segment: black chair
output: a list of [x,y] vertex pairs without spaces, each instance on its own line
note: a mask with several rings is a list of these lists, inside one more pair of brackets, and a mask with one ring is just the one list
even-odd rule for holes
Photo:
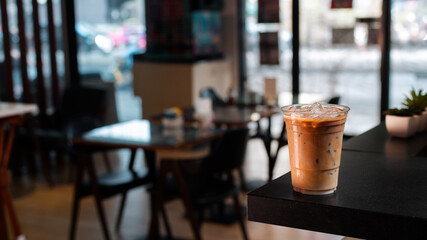
[[[238,196],[239,192],[239,188],[233,176],[233,172],[240,169],[244,161],[247,143],[249,137],[247,128],[242,128],[238,129],[231,129],[225,133],[223,137],[211,143],[211,152],[207,157],[203,158],[198,166],[198,171],[193,168],[184,167],[188,163],[181,160],[180,168],[188,190],[189,198],[185,200],[185,196],[182,196],[184,201],[189,201],[194,211],[186,213],[193,228],[194,234],[196,239],[201,239],[200,229],[205,215],[205,211],[210,207],[217,205],[222,205],[226,199],[232,198],[235,212],[239,221],[244,239],[248,239],[244,218],[240,202]],[[184,181],[177,181],[178,189],[182,192]],[[168,161],[172,162],[177,160],[169,160],[165,159],[161,162],[166,166]],[[168,193],[177,191],[167,190]],[[167,229],[169,235],[171,229]]]
[[206,158],[202,160],[200,171],[198,175],[198,181],[191,181],[196,184],[190,188],[192,196],[193,202],[198,210],[199,214],[199,222],[203,221],[203,216],[205,208],[214,204],[222,204],[226,198],[233,198],[234,209],[239,221],[244,239],[248,238],[244,222],[244,218],[238,196],[239,188],[234,179],[233,171],[240,171],[244,162],[246,151],[247,143],[249,139],[249,130],[246,128],[232,129],[226,132],[223,137],[219,141],[213,142],[212,150],[212,154]]
[[335,96],[333,97],[328,100],[328,104],[339,104],[340,100],[340,96]]
[[[134,166],[136,150],[132,150],[130,159],[128,169],[108,173],[98,176],[95,169],[92,157],[92,154],[97,151],[104,151],[107,149],[98,149],[79,147],[81,148],[75,149],[78,156],[77,161],[77,174],[75,182],[75,188],[71,220],[70,239],[71,240],[75,239],[75,231],[77,226],[77,222],[80,200],[85,197],[93,196],[95,200],[95,204],[97,208],[99,218],[101,223],[105,238],[110,240],[110,234],[107,226],[108,226],[102,204],[102,200],[119,194],[122,195],[116,222],[116,231],[118,231],[120,227],[128,191],[134,188],[152,183],[152,177],[145,168],[141,169],[135,169]],[[83,176],[85,171],[87,171],[89,176],[89,182],[83,182]]]
[[227,104],[227,103],[216,91],[216,90],[210,87],[205,87],[200,90],[199,95],[202,98],[208,98],[212,100],[212,103],[213,107],[218,106],[222,106]]
[[[42,150],[43,158],[50,159],[50,153],[54,150],[58,161],[62,161],[62,159],[66,154],[72,162],[74,157],[71,140],[89,130],[103,125],[105,117],[106,107],[106,90],[98,88],[82,87],[72,87],[64,90],[62,98],[56,112],[49,118],[49,122],[45,124],[48,128],[39,128],[35,130],[35,134],[39,140]],[[104,158],[107,169],[111,172],[111,166],[105,153]]]

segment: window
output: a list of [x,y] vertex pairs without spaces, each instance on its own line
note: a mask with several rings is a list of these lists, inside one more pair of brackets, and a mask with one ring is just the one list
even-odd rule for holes
[[141,114],[141,107],[138,100],[133,96],[132,55],[136,53],[141,53],[145,51],[146,44],[145,37],[145,21],[144,1],[134,0],[77,0],[75,3],[76,28],[78,47],[78,59],[79,69],[83,82],[88,81],[94,78],[101,78],[103,81],[112,83],[115,87],[115,92],[118,116],[120,121],[132,119],[140,118]]

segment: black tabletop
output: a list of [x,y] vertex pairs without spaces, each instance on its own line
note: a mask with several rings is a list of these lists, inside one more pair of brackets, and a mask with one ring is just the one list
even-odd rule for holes
[[343,149],[346,150],[358,151],[367,152],[380,153],[392,156],[423,156],[427,157],[425,153],[427,145],[427,132],[422,133],[418,133],[414,136],[407,138],[399,138],[390,136],[387,131],[384,123],[383,123],[370,130],[358,136],[352,138],[348,140],[343,143]]
[[376,239],[418,239],[412,237],[427,236],[427,158],[417,157],[388,156],[384,154],[348,151],[344,150],[339,175],[339,181],[337,190],[334,194],[326,196],[307,196],[293,191],[289,173],[248,194],[248,220],[266,223],[361,238]]
[[159,123],[153,123],[147,120],[133,120],[131,121],[123,122],[102,127],[94,129],[85,134],[80,138],[73,139],[74,144],[83,145],[90,145],[110,147],[138,148],[154,150],[161,149],[173,149],[190,147],[219,137],[224,133],[225,129],[215,128],[200,128],[188,126],[176,128],[165,128]]

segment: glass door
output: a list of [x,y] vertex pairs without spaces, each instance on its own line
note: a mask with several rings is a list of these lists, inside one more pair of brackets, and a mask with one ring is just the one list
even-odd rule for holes
[[146,47],[145,30],[145,14],[144,1],[134,0],[75,0],[75,9],[76,29],[78,48],[78,62],[81,78],[83,83],[100,79],[107,88],[114,88],[115,101],[110,104],[116,104],[117,117],[119,121],[141,118],[141,110],[140,101],[134,97],[133,90],[133,79],[132,70],[133,60],[132,55],[138,53],[143,53]]
[[322,99],[326,101],[335,96],[340,96],[340,104],[348,105],[351,109],[348,116],[345,130],[346,134],[357,135],[377,125],[380,120],[380,67],[381,55],[378,40],[380,29],[380,23],[382,0],[368,1],[354,0],[350,7],[342,8],[333,7],[335,1],[313,0],[300,1],[300,95],[310,97],[310,99]]
[[427,22],[427,1],[401,1],[393,0],[391,4],[391,47],[390,60],[391,64],[390,69],[390,108],[399,108],[403,107],[402,103],[409,94],[412,89],[427,91]]
[[[264,78],[275,78],[277,81],[277,93],[289,93],[292,89],[292,73],[291,75],[292,64],[292,0],[279,0],[280,10],[280,22],[274,23],[258,23],[258,0],[246,0],[246,52],[247,74],[247,89],[259,95],[263,95],[264,91]],[[261,64],[260,49],[260,36],[266,33],[277,33],[279,49],[278,48],[279,63],[274,65]]]

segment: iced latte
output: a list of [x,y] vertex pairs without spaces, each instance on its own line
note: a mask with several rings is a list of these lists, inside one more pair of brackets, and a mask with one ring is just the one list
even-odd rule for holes
[[312,105],[295,105],[283,107],[284,118],[286,125],[288,140],[292,182],[293,187],[295,191],[307,194],[317,195],[333,193],[337,186],[342,147],[343,131],[347,115],[349,108],[341,105],[315,103]]

